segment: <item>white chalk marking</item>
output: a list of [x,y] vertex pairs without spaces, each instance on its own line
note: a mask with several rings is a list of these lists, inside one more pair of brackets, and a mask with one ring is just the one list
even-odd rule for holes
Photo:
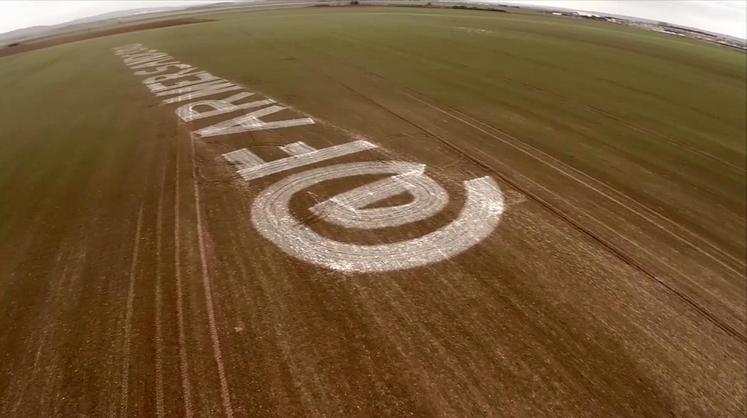
[[163,58],[168,57],[168,54],[154,50],[149,51],[144,53],[129,55],[123,59],[125,65],[129,66],[136,65],[152,61]]
[[[205,100],[192,102],[178,108],[175,112],[183,121],[187,122],[201,119],[227,113],[233,112],[238,110],[258,107],[275,103],[275,101],[270,99],[261,100],[240,104],[235,104],[235,102],[254,95],[254,93],[247,92],[243,92],[227,98],[218,100]],[[201,112],[195,109],[197,106],[206,106],[212,108],[212,110]]]
[[314,124],[313,118],[301,118],[278,121],[270,121],[264,122],[261,118],[287,109],[286,107],[277,105],[272,105],[229,120],[218,123],[195,131],[198,136],[205,138],[220,135],[226,135],[238,133],[255,131],[266,130]]
[[138,69],[156,67],[165,65],[170,64],[182,64],[178,61],[177,61],[172,57],[168,56],[168,57],[158,60],[152,61],[142,64],[130,66],[131,69]]
[[248,169],[249,168],[260,165],[265,164],[265,161],[263,160],[255,154],[251,152],[246,149],[240,149],[228,153],[222,154],[225,159],[230,162],[236,166],[238,170]]
[[[441,211],[447,204],[449,200],[447,192],[431,178],[424,174],[425,164],[403,164],[395,168],[400,170],[398,175],[379,180],[338,195],[314,206],[309,209],[321,218],[328,222],[349,228],[368,229],[375,229],[398,226],[422,220],[430,217]],[[400,205],[387,207],[365,208],[368,206],[403,193],[409,193],[415,198],[408,203]],[[350,166],[351,171],[342,177],[356,176],[356,167]]]
[[[184,69],[193,68],[191,65],[175,62],[170,64],[158,66],[154,69],[150,70],[145,70],[135,71],[134,74],[140,76],[150,75],[163,73],[173,67],[177,69]],[[154,64],[150,66],[155,66]],[[143,68],[148,68],[147,66]]]
[[143,44],[139,43],[134,43],[130,44],[127,44],[118,46],[113,48],[116,51],[126,51],[141,48],[145,48]]
[[[165,104],[177,103],[231,91],[244,90],[243,86],[238,85],[175,60],[167,54],[154,49],[146,49],[141,43],[114,48],[115,54],[121,57],[126,64],[133,69],[136,75],[147,76],[142,82],[157,96],[175,96],[161,100]],[[198,136],[207,137],[237,133],[292,127],[314,124],[314,120],[309,117],[271,121],[265,121],[261,119],[288,108],[274,104],[276,100],[268,98],[248,103],[239,104],[235,102],[255,94],[248,92],[220,100],[204,101],[177,109],[177,114],[182,120],[189,121],[205,118],[235,111],[270,105],[236,118],[203,128],[195,132]],[[202,113],[196,110],[196,106],[207,106],[213,109]],[[165,81],[182,79],[172,84],[164,84]],[[177,71],[173,73],[162,74],[175,67]]]
[[134,46],[130,48],[117,49],[115,50],[115,54],[123,58],[127,58],[133,55],[142,53],[148,51],[148,49],[141,45],[139,46]]
[[364,140],[355,141],[335,146],[324,148],[300,155],[296,155],[243,169],[237,171],[245,180],[252,180],[285,171],[354,153],[375,148],[378,146]]
[[223,79],[209,82],[172,90],[162,91],[155,94],[158,96],[165,96],[178,94],[178,96],[163,100],[163,103],[169,104],[192,100],[193,99],[221,93],[243,89],[243,87],[227,81]]
[[466,192],[466,202],[459,216],[451,224],[421,237],[396,243],[377,245],[362,245],[338,242],[320,235],[296,220],[290,212],[289,204],[293,195],[317,183],[355,175],[401,173],[403,169],[412,168],[411,162],[358,162],[317,168],[289,176],[270,186],[257,197],[252,206],[251,219],[258,232],[288,254],[301,260],[334,270],[350,272],[380,272],[407,269],[426,265],[451,258],[477,244],[489,235],[498,224],[504,207],[502,194],[497,184],[488,176],[463,182]]
[[194,67],[189,66],[189,67],[176,72],[167,74],[157,75],[143,79],[142,82],[145,84],[151,84],[168,80],[175,79],[187,76],[193,75],[195,74],[189,74],[200,70]]
[[129,44],[116,47],[112,48],[114,49],[116,55],[122,55],[130,53],[134,51],[143,50],[146,48],[141,44],[137,43],[133,44]]
[[301,141],[299,141],[280,147],[283,151],[289,155],[293,156],[297,156],[315,151],[317,150]]
[[135,54],[141,53],[148,50],[143,48],[143,49],[122,50],[116,51],[115,52],[116,55],[120,56],[123,60]]
[[136,60],[133,60],[128,63],[124,63],[129,67],[138,66],[144,64],[162,60],[173,59],[172,57],[164,53],[159,54],[154,54],[147,56],[142,57]]
[[[255,201],[252,207],[252,221],[260,234],[296,258],[336,270],[364,272],[389,271],[416,267],[447,259],[477,244],[495,229],[504,209],[504,198],[498,186],[489,176],[465,181],[466,203],[456,220],[444,227],[418,238],[396,243],[377,245],[361,245],[338,242],[319,235],[293,218],[288,207],[292,195],[320,182],[346,177],[375,174],[395,174],[390,177],[348,191],[313,206],[310,210],[324,220],[347,228],[374,229],[398,226],[423,220],[441,211],[448,202],[448,195],[443,188],[424,173],[425,165],[401,162],[362,162],[323,167],[292,175],[270,186]],[[175,103],[215,94],[243,89],[243,87],[216,77],[175,60],[166,54],[135,44],[114,49],[138,75],[150,76],[142,81],[157,97],[172,96],[162,103]],[[313,124],[311,117],[266,122],[262,118],[287,109],[268,99],[240,104],[235,103],[255,94],[244,92],[221,100],[204,100],[179,107],[175,112],[183,121],[191,121],[249,108],[268,106],[194,132],[192,144],[194,154],[194,138]],[[223,154],[224,158],[237,166],[239,174],[247,181],[377,147],[366,141],[355,141],[318,150],[300,141],[280,147],[290,157],[268,162],[245,149]],[[219,341],[214,337],[214,349],[221,379],[225,412],[231,416],[230,398],[221,360]],[[412,195],[413,200],[405,204],[386,207],[368,207],[376,203],[404,193]],[[185,77],[200,78],[180,81],[168,87],[161,82]],[[199,203],[199,190],[195,189],[199,233],[201,233]],[[174,67],[179,70],[175,73],[161,74]],[[203,252],[203,280],[207,271]],[[197,106],[206,106],[212,109],[200,112]],[[210,312],[212,307],[210,300],[206,300]]]
[[[146,85],[151,91],[155,93],[166,90],[172,90],[176,88],[183,88],[189,86],[211,81],[219,80],[219,78],[209,73],[204,71],[199,72],[190,74],[185,74],[184,76],[194,77],[198,79],[180,81],[170,85],[166,85],[162,83],[158,83],[146,84]],[[183,71],[189,71],[188,69]]]
[[164,52],[153,49],[145,49],[136,52],[125,54],[122,56],[125,63],[131,62],[136,60],[154,55],[161,54],[165,54]]

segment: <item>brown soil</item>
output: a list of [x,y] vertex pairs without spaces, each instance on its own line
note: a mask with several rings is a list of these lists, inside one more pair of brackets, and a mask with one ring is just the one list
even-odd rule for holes
[[41,49],[57,45],[88,39],[130,32],[172,26],[206,22],[210,21],[209,19],[189,18],[179,18],[177,19],[159,20],[155,21],[104,28],[97,28],[84,32],[75,32],[47,37],[26,41],[16,42],[0,47],[0,57],[2,57],[24,52]]
[[[24,240],[0,251],[0,319],[0,416],[528,416],[745,416],[746,357],[743,270],[709,253],[698,242],[609,187],[570,168],[473,115],[404,90],[379,77],[357,71],[348,84],[311,82],[298,96],[277,98],[330,124],[193,141],[189,133],[216,120],[184,124],[133,78],[133,97],[149,135],[134,136],[127,148],[102,156],[85,181],[44,199],[24,224]],[[250,221],[250,204],[259,192],[288,173],[245,183],[220,154],[246,147],[268,161],[282,156],[276,147],[300,140],[319,148],[350,141],[352,135],[333,126],[364,134],[383,149],[346,156],[317,166],[353,161],[404,160],[427,164],[428,172],[450,192],[449,214],[459,210],[464,200],[460,182],[487,174],[497,180],[509,203],[498,229],[482,243],[449,260],[416,269],[377,274],[345,274],[297,261],[260,236]],[[438,217],[388,233],[334,230],[334,239],[345,242],[400,239],[433,231],[449,218]],[[338,181],[313,190],[322,197],[351,187],[352,182]],[[297,210],[308,208],[308,201],[296,200]],[[705,285],[694,279],[711,278]]]

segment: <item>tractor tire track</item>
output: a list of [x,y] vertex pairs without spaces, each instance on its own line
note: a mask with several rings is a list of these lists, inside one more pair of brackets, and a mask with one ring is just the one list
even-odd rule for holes
[[[744,270],[745,263],[732,255],[725,252],[707,240],[665,216],[649,208],[644,204],[629,196],[602,183],[579,170],[568,165],[554,157],[501,130],[452,108],[447,106],[451,112],[406,92],[407,96],[424,104],[500,141],[548,166],[617,204],[652,224],[661,230],[717,263],[739,277],[742,273],[702,248],[696,245],[690,240],[674,232],[670,227],[674,227],[686,233],[722,256],[739,265]],[[609,194],[614,193],[638,206],[643,209],[637,209]],[[489,129],[511,139],[519,144],[509,141],[505,138],[485,130]],[[650,215],[658,218],[669,225],[665,225],[654,219]],[[610,193],[606,192],[600,188],[608,189]],[[480,128],[477,124],[482,125],[485,129]]]
[[[515,85],[520,85],[541,95],[549,96],[566,103],[577,106],[588,111],[602,116],[637,132],[653,136],[678,146],[685,151],[711,160],[737,173],[742,173],[744,169],[741,167],[707,152],[686,144],[685,142],[663,134],[649,128],[642,127],[626,120],[619,116],[598,107],[584,103],[575,102],[568,97],[564,95],[548,89],[534,85],[525,81],[520,81],[508,76],[492,75],[492,77]],[[391,51],[396,54],[425,61],[428,61],[428,59],[416,54],[387,46],[382,45],[378,45],[379,48]],[[465,64],[457,64],[446,61],[438,60],[438,64],[451,68],[460,68],[470,70],[474,69]],[[362,44],[365,42],[351,37],[349,33],[344,37],[338,37],[335,39]],[[366,69],[363,69],[366,73],[373,74],[380,78],[386,79],[381,75]],[[365,43],[369,48],[371,43]]]
[[175,253],[174,257],[175,271],[176,297],[177,330],[178,334],[178,347],[180,378],[183,400],[184,416],[190,418],[194,415],[192,407],[191,388],[189,374],[184,314],[184,294],[182,278],[181,259],[180,216],[180,155],[179,138],[175,139],[175,169],[174,192],[174,239]]
[[157,416],[160,418],[165,417],[164,404],[163,363],[163,350],[162,307],[163,301],[162,290],[163,272],[162,268],[163,230],[163,211],[165,190],[166,186],[167,171],[165,167],[163,171],[157,208],[156,229],[156,260],[154,306],[155,304],[155,316],[154,320],[155,324],[155,373],[156,395],[156,406]]
[[202,279],[203,288],[208,319],[208,324],[213,351],[213,356],[216,363],[220,385],[220,390],[224,412],[228,418],[232,418],[234,414],[231,402],[230,390],[227,381],[215,316],[215,311],[212,296],[211,280],[207,264],[201,209],[200,194],[198,182],[198,172],[195,157],[195,140],[193,135],[190,139],[191,149],[192,177],[194,200],[196,215],[196,223]]
[[[472,162],[495,175],[505,182],[526,195],[557,216],[575,229],[597,242],[622,261],[664,287],[689,305],[696,311],[728,335],[736,339],[741,343],[747,345],[747,335],[723,321],[716,315],[693,300],[690,296],[668,284],[644,266],[608,241],[600,237],[574,220],[560,209],[533,193],[484,162],[468,153],[444,138],[419,124],[412,121],[383,105],[352,87],[340,82],[345,87],[381,109],[421,130]],[[662,265],[683,277],[689,277],[682,272],[670,265],[635,242],[623,236],[609,226],[587,213],[582,211],[586,217],[593,220],[603,227],[656,260]],[[529,183],[543,189],[549,194],[561,200],[565,200],[543,186],[516,172]],[[497,164],[504,165],[497,160]],[[477,151],[484,155],[482,151]]]
[[[532,157],[558,171],[625,208],[656,226],[656,227],[740,277],[747,265],[744,261],[724,251],[705,238],[622,192],[603,184],[597,180],[517,138],[473,117],[449,107],[449,109],[489,129],[500,133],[521,144],[517,145],[466,122],[446,111],[447,115],[460,121]],[[740,172],[741,168],[702,151],[688,146],[682,142],[646,128],[642,128],[606,111],[590,105],[580,104],[590,111],[599,114],[640,133],[644,133],[664,139],[689,151],[714,160]],[[734,268],[702,248],[646,215],[644,212],[658,218],[699,241],[713,251],[737,265],[738,269]],[[622,198],[629,200],[643,210],[637,210],[582,180],[565,171],[570,170],[599,185]],[[517,83],[543,94],[549,95],[565,102],[569,102],[568,98],[557,93],[522,82],[511,79],[505,81]],[[408,92],[402,94],[443,112],[443,110],[426,101],[422,100],[422,95],[406,87],[398,86]],[[345,63],[358,69],[363,73],[388,83],[391,83],[387,78],[380,74],[346,61]],[[325,53],[331,58],[340,62],[333,54]],[[336,81],[336,78],[324,73],[326,77]],[[413,55],[396,50],[395,52],[406,55]],[[532,155],[532,151],[542,156]],[[545,160],[550,159],[555,165]],[[520,147],[528,147],[529,151]],[[349,39],[335,38],[348,41]]]
[[129,272],[129,284],[125,316],[124,339],[124,343],[122,359],[122,368],[120,408],[120,413],[122,417],[128,417],[129,391],[129,376],[132,323],[133,305],[134,304],[136,271],[139,253],[139,246],[141,238],[143,210],[143,203],[141,202],[138,213],[136,229]]

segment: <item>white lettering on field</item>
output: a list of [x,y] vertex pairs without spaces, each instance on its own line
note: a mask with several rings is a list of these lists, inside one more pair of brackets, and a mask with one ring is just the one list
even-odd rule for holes
[[[253,108],[275,103],[274,100],[269,99],[259,100],[241,104],[236,104],[236,102],[254,95],[254,93],[246,92],[242,92],[227,98],[218,100],[205,100],[192,102],[177,108],[176,113],[181,119],[186,122],[214,116],[239,110]],[[213,110],[199,111],[197,108],[200,107],[207,107]]]
[[142,64],[141,66],[137,66],[138,68],[143,67],[141,68],[157,67],[154,69],[148,70],[146,69],[137,71],[133,74],[141,76],[146,75],[160,74],[172,68],[179,69],[188,69],[193,67],[187,64],[183,64],[176,62],[167,63],[166,65],[161,65],[161,63],[157,61],[154,65],[152,62],[147,64]]
[[168,57],[168,54],[162,53],[152,50],[153,52],[132,55],[124,59],[125,64],[129,66],[141,64],[147,62],[152,61],[163,58]]
[[[121,57],[126,64],[134,70],[136,75],[149,76],[141,81],[158,97],[171,96],[162,100],[164,104],[178,103],[238,90],[245,90],[242,86],[228,81],[178,61],[166,53],[153,49],[149,49],[141,44],[133,44],[114,48],[115,54]],[[314,124],[314,120],[308,117],[269,121],[261,119],[288,108],[284,106],[276,105],[276,101],[270,98],[244,103],[237,102],[255,93],[244,92],[230,97],[218,100],[208,100],[190,103],[175,110],[177,114],[183,121],[191,121],[241,110],[271,105],[201,129],[195,132],[198,136],[207,137],[236,133],[285,128]],[[199,111],[197,107],[209,107],[209,110]],[[165,73],[170,69],[176,72]]]
[[[425,164],[408,164],[393,165],[394,169],[399,170],[399,174],[376,181],[341,194],[313,206],[310,210],[324,220],[347,228],[374,229],[399,226],[429,218],[442,210],[448,202],[448,195],[444,189],[424,173],[425,169]],[[366,208],[368,206],[403,193],[408,193],[413,196],[413,201],[401,205],[384,207]]]
[[165,104],[177,103],[185,101],[189,101],[194,99],[213,95],[242,89],[242,87],[233,83],[227,81],[223,79],[217,80],[176,89],[164,91],[156,93],[157,96],[167,96],[177,94],[178,96],[163,100],[164,105]]
[[[224,154],[223,158],[234,165],[238,174],[248,182],[293,170],[292,174],[278,180],[261,192],[252,204],[251,221],[260,234],[291,256],[322,267],[345,272],[382,272],[419,267],[448,259],[481,242],[497,227],[504,209],[504,197],[498,185],[489,177],[481,177],[463,182],[466,195],[464,205],[457,217],[449,224],[417,238],[385,244],[365,245],[341,242],[318,233],[293,216],[289,207],[292,197],[315,185],[345,178],[365,176],[386,176],[318,202],[308,209],[314,217],[328,224],[352,230],[385,230],[426,220],[444,211],[450,199],[446,190],[428,175],[424,164],[399,161],[372,161],[347,163],[311,168],[307,167],[333,159],[376,148],[375,144],[364,139],[317,149],[301,141],[291,142],[278,148],[289,156],[268,162],[244,147]],[[196,130],[195,137],[208,138],[246,132],[293,127],[316,124],[309,116],[278,120],[277,113],[284,112],[300,113],[267,97],[257,97],[242,86],[180,62],[167,54],[137,43],[115,48],[115,53],[139,76],[144,76],[143,84],[166,105],[185,102],[174,111],[184,123],[247,110],[251,111]],[[388,199],[408,195],[406,203],[385,206]],[[228,97],[203,99],[200,98],[241,90]]]
[[235,165],[237,169],[241,170],[264,164],[266,162],[255,154],[245,149],[239,149],[222,155],[228,161]]
[[[241,167],[237,172],[246,180],[252,180],[316,163],[363,151],[376,148],[377,146],[365,140],[358,140],[352,142],[320,149],[312,149],[312,151],[301,154],[292,155],[282,159],[266,162],[252,153],[245,149],[241,150],[244,155],[252,154],[252,158],[246,157],[245,161],[259,161],[260,163]],[[228,154],[224,154],[224,158],[233,161],[231,158],[227,157]]]
[[[198,71],[198,69],[191,66],[175,73],[156,75],[143,79],[143,84],[148,84],[159,83],[163,81],[168,80],[179,78],[192,75],[191,73]],[[151,89],[151,91],[157,91],[152,89]]]
[[[183,70],[184,74],[180,74],[178,73],[172,74],[174,79],[182,77],[194,77],[195,79],[181,81],[171,84],[164,84],[160,82],[153,82],[148,84],[144,81],[148,87],[153,92],[160,92],[166,90],[172,90],[211,81],[218,80],[219,78],[209,73],[202,71],[195,73],[185,73],[193,70],[189,69],[190,70]],[[151,77],[146,80],[154,79],[158,77],[166,77],[165,76],[157,76]]]
[[[130,66],[133,69],[139,69],[155,67],[174,64],[180,64],[180,62],[176,61],[170,56],[165,58],[153,61],[147,62],[142,64]],[[136,75],[147,75],[145,74],[140,74],[140,72],[135,72]],[[192,67],[186,64],[181,64],[190,67]]]
[[309,153],[317,150],[301,141],[299,141],[280,147],[283,151],[289,155],[296,156]]
[[364,162],[341,164],[313,169],[292,175],[280,180],[261,192],[252,205],[251,219],[258,232],[285,252],[301,260],[338,271],[355,272],[380,272],[407,269],[426,265],[450,258],[477,244],[489,235],[498,224],[504,207],[502,194],[497,184],[489,177],[483,177],[463,182],[466,193],[466,202],[459,216],[448,225],[418,238],[393,243],[376,245],[363,245],[339,242],[321,235],[295,219],[288,208],[293,195],[322,182],[346,177],[375,174],[400,174],[413,171],[413,164],[404,162],[391,161],[387,162]]
[[260,118],[285,110],[286,106],[272,105],[223,122],[218,123],[198,130],[195,133],[203,138],[208,137],[246,132],[275,129],[314,124],[313,119],[307,117],[276,121],[264,121]]

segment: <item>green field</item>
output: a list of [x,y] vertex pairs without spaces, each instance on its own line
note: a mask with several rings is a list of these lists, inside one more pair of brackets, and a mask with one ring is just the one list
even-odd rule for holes
[[[667,290],[651,304],[669,312],[687,312],[677,335],[693,344],[686,360],[672,360],[650,384],[665,394],[658,397],[637,386],[624,384],[627,365],[610,366],[610,379],[571,394],[569,399],[599,399],[599,403],[529,409],[523,413],[572,414],[598,407],[596,416],[654,414],[673,410],[682,414],[736,415],[745,413],[744,373],[747,150],[747,58],[743,52],[686,39],[609,24],[520,13],[498,13],[430,8],[315,7],[200,16],[212,21],[101,37],[0,58],[0,321],[0,350],[9,357],[0,361],[0,416],[14,412],[23,398],[70,386],[66,402],[46,400],[28,416],[71,410],[96,414],[120,394],[102,400],[86,388],[110,383],[113,375],[103,374],[107,360],[74,368],[78,350],[91,358],[119,346],[112,334],[98,334],[99,327],[120,327],[122,300],[109,301],[124,291],[138,209],[145,207],[145,231],[155,232],[163,219],[155,217],[159,181],[172,182],[174,140],[184,134],[171,108],[160,105],[111,49],[137,42],[290,105],[336,127],[371,138],[405,160],[422,161],[449,174],[454,165],[474,164],[464,171],[483,170],[526,197],[546,214],[536,217],[571,224],[568,241],[599,246],[624,267],[583,272],[583,245],[565,247],[548,232],[545,244],[558,248],[539,256],[532,244],[516,243],[516,264],[524,254],[540,275],[496,261],[495,273],[470,274],[489,280],[511,270],[522,284],[538,280],[537,300],[548,302],[551,294],[584,294],[586,273],[614,287],[653,282]],[[211,183],[216,154],[233,150],[226,141],[205,142],[198,151],[198,171],[204,180],[207,230],[213,229],[216,253],[224,226],[219,215],[231,190]],[[35,367],[36,334],[47,322],[69,324],[43,335],[58,335],[66,354],[48,361],[58,368],[47,386],[34,382],[27,388],[10,378]],[[396,383],[386,382],[391,397],[356,398],[364,407],[396,414],[411,410],[425,415],[440,410],[412,393],[399,404]],[[614,340],[635,328],[613,310],[611,302],[590,297],[577,303],[607,305],[612,332],[600,325],[597,331]],[[63,303],[55,279],[69,274],[84,278]],[[640,325],[675,348],[680,345],[663,323]],[[569,302],[546,312],[574,312],[568,318],[595,316]],[[515,222],[542,236],[541,225],[518,214],[503,223]],[[343,400],[311,395],[317,402],[344,406],[324,412],[352,413]],[[302,399],[273,411],[280,416],[305,411]],[[185,233],[185,259],[196,258],[195,237]],[[486,413],[464,403],[450,411],[456,415]],[[579,267],[561,271],[551,266],[577,256]],[[151,387],[132,384],[147,404],[153,397]],[[93,311],[103,319],[76,330],[70,324],[87,321]],[[245,137],[270,146],[278,136]],[[208,414],[213,401],[201,400],[195,408]],[[197,267],[189,268],[188,281],[197,287]],[[268,277],[290,272],[265,266]],[[147,343],[134,351],[148,362]],[[441,159],[441,149],[453,149],[452,160]],[[605,374],[602,360],[588,373]],[[176,394],[166,407],[180,412]],[[672,370],[672,386],[658,379]],[[318,278],[297,268],[291,275]],[[591,345],[584,335],[567,339]],[[209,373],[210,366],[197,366],[194,373]],[[249,389],[263,380],[235,384]],[[257,395],[259,406],[275,400]],[[215,266],[231,263],[216,255]],[[689,386],[700,373],[713,373]],[[137,315],[150,324],[147,309]],[[140,413],[153,412],[152,406],[140,406]],[[347,390],[365,392],[364,383]],[[644,399],[642,410],[630,399]],[[660,350],[641,342],[641,350]],[[220,398],[211,388],[204,397]],[[143,243],[156,249],[155,237]]]
[[[345,103],[332,93],[369,77],[382,77],[394,89],[412,90],[448,104],[515,135],[673,218],[739,258],[744,255],[745,199],[745,55],[740,52],[665,35],[634,30],[611,25],[525,15],[401,8],[328,10],[317,8],[293,11],[274,11],[216,16],[214,22],[109,37],[6,58],[0,67],[3,143],[1,185],[12,190],[3,208],[3,219],[16,214],[15,204],[30,204],[28,195],[50,185],[41,174],[50,174],[87,152],[98,153],[102,147],[115,147],[139,133],[143,125],[123,120],[133,109],[123,111],[128,74],[118,74],[117,61],[103,53],[107,48],[136,40],[274,96],[314,102],[311,111],[346,115]],[[111,130],[114,121],[128,126],[127,131]],[[49,110],[60,111],[51,120]],[[58,158],[63,149],[69,158]]]

